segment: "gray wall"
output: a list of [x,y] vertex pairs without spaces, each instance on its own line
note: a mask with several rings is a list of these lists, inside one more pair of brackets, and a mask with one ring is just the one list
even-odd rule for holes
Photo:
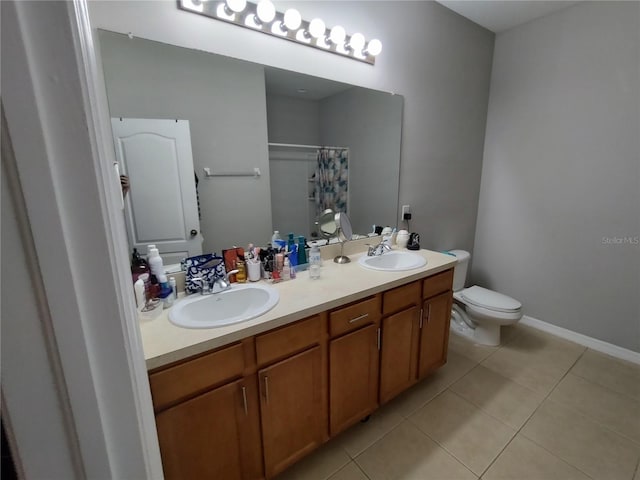
[[324,99],[321,103],[322,144],[349,147],[349,215],[355,233],[365,234],[371,231],[371,224],[396,226],[396,207],[398,199],[397,182],[400,166],[396,159],[399,157],[402,119],[402,96],[382,95],[378,92],[353,88]]
[[[271,236],[271,220],[269,170],[266,148],[267,136],[264,72],[261,66],[200,52],[102,31],[99,38],[110,111],[113,117],[154,118],[176,118],[190,121],[194,168],[200,179],[198,188],[202,215],[201,230],[204,237],[203,252],[220,251],[233,245],[245,245],[251,242],[267,242]],[[259,167],[263,175],[258,180],[248,177],[228,177],[205,179],[202,167],[211,167],[213,171],[253,171],[253,167]],[[233,225],[233,230],[220,226]]]
[[273,95],[267,94],[267,121],[269,142],[299,144],[316,145],[320,144],[320,105],[319,101],[301,99],[279,95]]
[[473,280],[522,300],[526,315],[632,350],[640,351],[640,154],[640,2],[586,2],[498,35],[495,48],[480,201],[472,271]]
[[480,180],[494,34],[432,1],[365,2],[361,1],[278,2],[278,10],[297,7],[305,20],[320,16],[329,25],[341,25],[350,33],[361,31],[367,38],[378,37],[383,43],[383,51],[373,66],[179,10],[174,2],[121,2],[96,0],[88,3],[93,26],[198,49],[374,89],[401,94],[404,98],[404,109],[400,179],[400,204],[411,203],[413,210],[412,230],[422,233],[422,246],[434,249],[461,247],[471,249],[473,245]]

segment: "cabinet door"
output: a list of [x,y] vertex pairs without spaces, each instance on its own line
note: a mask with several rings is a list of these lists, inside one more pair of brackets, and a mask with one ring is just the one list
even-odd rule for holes
[[379,330],[376,325],[370,325],[331,341],[329,349],[329,386],[330,398],[329,403],[330,435],[334,435],[370,414],[377,407],[378,367],[379,354],[378,347],[378,334]]
[[156,415],[156,423],[165,478],[170,479],[207,478],[231,480],[236,479],[253,479],[262,477],[261,455],[256,381],[255,377],[233,382],[170,408]]
[[271,478],[313,450],[322,443],[326,433],[326,400],[326,392],[324,388],[321,347],[317,346],[259,371],[261,413],[266,477]]
[[380,371],[380,403],[385,403],[417,381],[417,368],[420,312],[418,306],[414,306],[395,314],[382,319],[382,337]]
[[423,307],[423,315],[421,325],[419,363],[419,377],[422,378],[433,371],[446,363],[451,311],[452,293],[449,291],[425,300]]

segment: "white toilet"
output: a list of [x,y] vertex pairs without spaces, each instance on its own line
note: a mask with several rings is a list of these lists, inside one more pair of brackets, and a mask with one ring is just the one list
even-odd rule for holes
[[511,325],[517,323],[522,317],[522,306],[520,302],[506,295],[477,286],[464,288],[471,253],[461,250],[453,250],[448,252],[456,257],[458,262],[454,269],[453,292],[454,302],[452,308],[451,331],[468,338],[477,343],[485,345],[496,346],[500,344],[500,326],[505,325]]

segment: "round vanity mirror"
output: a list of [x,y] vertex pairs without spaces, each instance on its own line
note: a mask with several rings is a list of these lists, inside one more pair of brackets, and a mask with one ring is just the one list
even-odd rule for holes
[[319,216],[318,222],[319,228],[322,234],[326,238],[330,238],[335,236],[338,225],[336,221],[336,215],[332,209],[327,209]]
[[335,221],[334,221],[337,231],[337,236],[341,243],[341,250],[340,255],[334,258],[334,262],[342,264],[345,263],[349,263],[350,261],[349,257],[343,255],[344,242],[351,240],[353,234],[352,227],[350,220],[346,213],[339,212],[335,214]]

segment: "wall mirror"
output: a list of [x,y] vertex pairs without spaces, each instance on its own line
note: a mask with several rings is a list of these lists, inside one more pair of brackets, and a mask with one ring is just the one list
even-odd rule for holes
[[[290,232],[312,239],[317,232],[317,217],[325,208],[317,202],[318,147],[336,147],[338,157],[346,148],[347,188],[342,209],[351,218],[354,233],[367,234],[374,225],[396,225],[398,213],[398,194],[403,100],[401,96],[332,81],[200,51],[99,30],[99,45],[111,118],[188,120],[189,124],[193,164],[203,252],[218,252],[233,245],[267,244],[276,229],[284,235]],[[135,189],[143,190],[133,180],[127,202],[136,201]],[[127,219],[127,229],[133,228],[135,219]],[[172,202],[174,197],[168,196],[161,201]],[[193,228],[185,224],[185,232]]]

